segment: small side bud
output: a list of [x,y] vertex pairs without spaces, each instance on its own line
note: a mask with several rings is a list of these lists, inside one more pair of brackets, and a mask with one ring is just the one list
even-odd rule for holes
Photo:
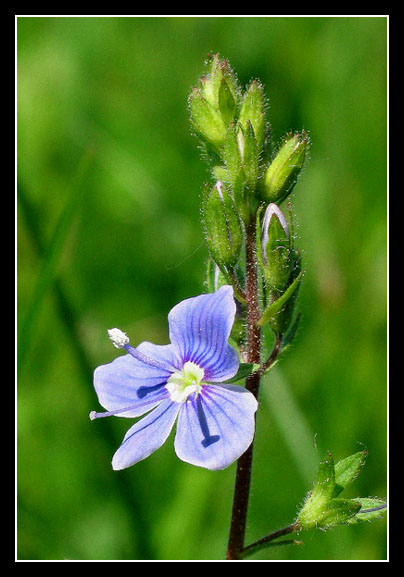
[[288,281],[290,276],[292,260],[291,255],[291,244],[288,224],[282,212],[276,204],[270,203],[267,208],[264,217],[262,227],[261,246],[262,266],[265,279],[269,290],[278,296],[284,289]]
[[240,220],[231,196],[222,183],[218,181],[215,186],[205,192],[202,205],[203,221],[207,243],[212,257],[219,267],[223,266],[229,270],[233,269],[238,260],[242,246],[243,235]]
[[339,525],[354,524],[372,520],[379,517],[381,512],[385,510],[387,505],[383,500],[376,498],[361,498],[345,499],[336,496],[355,479],[363,466],[367,454],[363,450],[340,461],[335,466],[331,455],[329,451],[324,461],[320,465],[316,481],[312,490],[307,495],[303,506],[297,518],[297,523],[300,528],[306,530],[319,528],[326,529]]
[[108,330],[108,334],[113,344],[116,348],[124,348],[125,345],[129,344],[130,341],[128,336],[124,332],[117,328],[113,328]]
[[287,137],[273,160],[266,170],[262,179],[261,194],[265,201],[280,204],[291,192],[297,180],[299,174],[304,164],[309,144],[309,140],[306,133],[302,133]]

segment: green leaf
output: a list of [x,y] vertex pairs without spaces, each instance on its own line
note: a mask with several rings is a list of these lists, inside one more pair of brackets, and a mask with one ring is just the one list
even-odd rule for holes
[[294,294],[299,286],[301,280],[304,274],[302,270],[299,274],[282,295],[268,307],[262,316],[257,323],[259,326],[263,326],[272,320],[275,315],[279,314],[284,308],[290,299]]
[[290,328],[285,335],[282,341],[282,346],[281,353],[286,351],[289,347],[297,331],[298,326],[300,321],[301,315],[302,314],[298,313],[295,320],[294,321]]
[[80,201],[83,196],[83,181],[87,173],[93,158],[93,150],[87,149],[84,154],[71,181],[71,190],[66,191],[66,203],[57,222],[52,236],[44,253],[32,299],[18,337],[18,349],[17,370],[19,375],[24,364],[27,352],[31,344],[32,337],[46,292],[55,280],[57,275],[57,268],[62,257],[75,218],[81,205]]
[[335,466],[335,479],[336,483],[333,495],[335,497],[339,495],[349,484],[355,480],[365,463],[366,459],[366,451],[361,451],[356,453],[337,462]]
[[224,384],[228,384],[237,382],[244,379],[250,374],[259,368],[260,364],[248,363],[240,363],[240,365],[238,371],[236,375],[230,379],[223,382]]
[[296,334],[299,323],[301,316],[299,312],[291,327],[282,340],[281,348],[278,354],[276,359],[262,374],[266,374],[270,372],[277,364],[284,353],[288,350],[295,335]]

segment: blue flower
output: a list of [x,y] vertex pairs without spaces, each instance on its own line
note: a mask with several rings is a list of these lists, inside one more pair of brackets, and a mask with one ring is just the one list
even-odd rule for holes
[[109,334],[115,346],[126,350],[128,354],[96,369],[94,375],[94,385],[100,404],[107,409],[106,413],[91,412],[90,419],[113,415],[132,418],[147,414],[128,430],[121,445],[113,456],[112,465],[115,470],[124,469],[144,459],[163,445],[177,421],[174,445],[177,456],[187,463],[213,470],[224,469],[244,453],[253,440],[257,402],[254,396],[242,386],[222,383],[236,375],[239,365],[238,355],[228,342],[236,311],[232,286],[225,285],[213,294],[203,294],[183,301],[174,307],[168,315],[170,344],[158,346],[145,341],[136,348],[132,347],[126,334],[118,329],[110,329]]

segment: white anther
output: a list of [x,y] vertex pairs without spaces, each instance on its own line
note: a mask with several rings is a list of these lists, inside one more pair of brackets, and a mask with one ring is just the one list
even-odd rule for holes
[[113,329],[108,330],[108,334],[113,344],[116,348],[122,348],[126,345],[129,344],[129,337],[124,332],[117,328],[113,328]]

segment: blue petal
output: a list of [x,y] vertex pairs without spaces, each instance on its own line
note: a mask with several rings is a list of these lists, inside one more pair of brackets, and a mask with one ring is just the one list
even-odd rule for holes
[[247,449],[253,440],[255,428],[255,415],[258,405],[254,396],[241,386],[233,385],[205,385],[199,395],[191,395],[186,402],[182,404],[179,415],[175,440],[175,450],[178,457],[182,460],[191,464],[213,470],[224,469],[241,456]]
[[146,458],[160,447],[167,439],[172,429],[179,410],[179,404],[173,403],[170,399],[166,399],[154,410],[140,420],[128,430],[120,447],[113,456],[112,465],[114,470],[124,469]]
[[[151,367],[134,358],[129,354],[117,358],[110,363],[97,368],[94,373],[94,385],[100,404],[109,411],[116,411],[131,407],[130,410],[122,412],[117,415],[123,417],[134,417],[139,416],[150,410],[163,399],[167,397],[168,393],[164,386],[171,373],[160,368]],[[138,347],[141,352],[157,360],[167,362],[176,366],[180,364],[171,345],[154,345],[145,341]]]
[[173,308],[168,316],[170,332],[170,339],[183,362],[192,361],[205,370],[204,380],[219,382],[231,378],[238,372],[239,360],[236,351],[228,344],[228,340],[235,316],[236,309],[232,286],[226,285],[214,293],[201,295],[184,300]]

